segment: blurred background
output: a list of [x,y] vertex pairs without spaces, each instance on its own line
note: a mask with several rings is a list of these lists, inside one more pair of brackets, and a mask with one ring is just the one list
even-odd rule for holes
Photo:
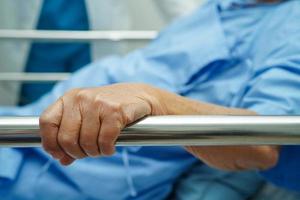
[[[50,90],[56,81],[65,79],[69,74],[98,59],[111,55],[123,55],[137,48],[142,47],[154,38],[157,32],[162,29],[176,18],[189,13],[202,4],[204,0],[109,0],[74,0],[70,1],[60,0],[0,0],[0,106],[25,105],[31,103]],[[63,37],[67,40],[51,40],[46,37]],[[86,38],[81,40],[71,41],[73,37]],[[70,31],[62,34],[53,31]],[[52,32],[44,32],[46,29]],[[81,31],[80,33],[71,31]]]

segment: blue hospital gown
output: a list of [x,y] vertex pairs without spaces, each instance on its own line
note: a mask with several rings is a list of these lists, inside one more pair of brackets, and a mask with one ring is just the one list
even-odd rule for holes
[[[53,102],[67,90],[77,87],[90,87],[99,86],[121,82],[143,82],[198,100],[209,102],[225,106],[243,108],[253,110],[261,114],[298,114],[300,110],[298,103],[300,98],[300,26],[298,26],[300,17],[300,2],[296,0],[285,1],[281,4],[259,5],[230,0],[224,1],[212,0],[190,15],[179,19],[160,34],[158,38],[145,48],[133,52],[124,57],[110,57],[92,64],[77,72],[68,80],[57,85],[52,92],[46,95],[36,103],[20,108],[1,108],[1,115],[39,115],[49,104]],[[129,147],[119,148],[113,157],[97,159],[83,159],[66,168],[53,161],[41,149],[0,149],[0,194],[3,199],[138,199],[163,199],[169,194],[176,179],[197,161],[180,147]],[[288,187],[299,188],[299,170],[286,172],[297,176],[289,180],[291,176],[279,175],[289,181],[279,183]],[[290,160],[288,167],[296,169],[300,162]],[[263,174],[271,180],[274,174],[278,172],[275,167],[274,171]],[[294,153],[293,159],[298,159]],[[250,186],[246,189],[252,190]]]

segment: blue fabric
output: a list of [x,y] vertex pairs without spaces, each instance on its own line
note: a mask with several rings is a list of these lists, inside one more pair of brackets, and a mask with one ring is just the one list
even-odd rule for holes
[[[296,0],[286,1],[280,4],[264,5],[250,5],[236,6],[237,1],[233,4],[222,4],[226,1],[211,0],[203,7],[191,15],[178,20],[164,31],[148,47],[133,52],[124,57],[110,57],[92,64],[75,73],[70,79],[59,84],[49,93],[35,103],[21,108],[1,108],[1,115],[39,115],[46,107],[71,88],[100,86],[120,82],[144,82],[198,100],[214,103],[225,106],[250,109],[262,114],[298,114],[300,110],[300,28],[299,24],[300,12],[300,2]],[[118,148],[116,155],[110,158],[92,159],[83,159],[66,168],[53,161],[41,149],[16,149],[12,152],[15,156],[5,153],[6,149],[1,149],[1,160],[15,159],[15,163],[22,164],[0,165],[0,171],[18,171],[18,173],[0,174],[5,182],[0,189],[1,199],[80,199],[164,199],[169,193],[176,179],[196,162],[194,158],[179,147],[141,147]],[[298,188],[300,178],[296,168],[299,162],[299,157],[295,148],[295,154],[282,153],[282,160],[289,158],[290,164],[278,163],[283,166],[285,174],[278,170],[271,171],[264,175],[271,179],[278,173],[282,175],[280,179],[273,178],[282,186]],[[230,194],[224,193],[222,199],[230,199]],[[285,182],[280,181],[282,177],[286,178]],[[247,188],[251,191],[256,185]],[[240,199],[247,199],[246,195]],[[292,180],[288,178],[295,176]]]
[[299,192],[300,192],[300,147],[298,146],[283,146],[281,150],[281,156],[278,165],[271,169],[267,171],[262,172],[263,175],[270,181],[280,186],[284,185],[291,189],[295,190]]
[[271,184],[264,184],[264,185],[260,190],[251,200],[284,200],[299,200],[300,198],[300,193],[285,189],[286,188],[280,188],[275,186]]
[[[33,43],[28,57],[25,69],[26,72],[73,72],[79,69],[91,61],[90,48],[89,44],[83,43]],[[84,0],[73,0],[72,3],[64,0],[44,0],[38,23],[36,28],[40,30],[88,30],[89,28],[87,13]],[[55,85],[50,83],[36,84],[29,83],[27,84],[23,84],[21,91],[20,105],[31,103],[36,100],[51,89]]]
[[[248,197],[253,195],[263,183],[258,173],[253,173],[252,171],[246,172],[233,172],[221,171],[214,169],[202,164],[196,164],[179,180],[174,190],[174,199],[179,200],[217,200],[221,199],[236,200],[244,200]],[[269,199],[274,199],[272,198],[266,198]]]

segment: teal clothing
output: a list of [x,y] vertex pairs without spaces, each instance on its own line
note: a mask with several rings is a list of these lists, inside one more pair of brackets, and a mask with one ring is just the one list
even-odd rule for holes
[[[25,68],[25,72],[73,72],[81,68],[91,62],[91,58],[90,45],[86,43],[33,43],[31,47]],[[39,30],[88,30],[89,28],[88,18],[84,0],[72,0],[72,3],[64,0],[44,0],[40,15],[36,29]],[[19,105],[25,105],[33,102],[40,98],[43,95],[51,90],[55,84],[53,83],[26,83],[22,85]]]

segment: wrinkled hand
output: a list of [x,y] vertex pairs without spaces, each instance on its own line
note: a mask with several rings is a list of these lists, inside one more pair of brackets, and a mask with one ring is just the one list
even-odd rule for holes
[[[71,164],[76,159],[84,158],[88,156],[93,157],[103,155],[112,155],[115,150],[114,145],[122,129],[127,125],[147,115],[177,115],[204,114],[208,115],[223,114],[239,114],[248,115],[252,113],[244,109],[237,112],[235,110],[214,105],[209,105],[198,102],[192,101],[183,97],[142,84],[126,84],[124,83],[96,88],[86,89],[75,89],[67,93],[45,111],[40,118],[40,124],[42,143],[45,150],[65,165]],[[274,166],[277,162],[279,154],[279,147],[269,146],[232,146],[228,147],[218,146],[210,147],[184,147],[195,156],[210,166],[224,170],[266,169]]]
[[98,88],[84,89],[75,89],[68,92],[44,112],[40,118],[40,125],[42,142],[44,149],[63,164],[67,165],[71,164],[74,160],[89,156],[93,157],[103,155],[112,155],[115,151],[114,144],[122,129],[127,125],[145,116],[160,112],[157,105],[153,108],[156,103],[153,92],[148,95],[146,86],[141,84],[117,84]]

